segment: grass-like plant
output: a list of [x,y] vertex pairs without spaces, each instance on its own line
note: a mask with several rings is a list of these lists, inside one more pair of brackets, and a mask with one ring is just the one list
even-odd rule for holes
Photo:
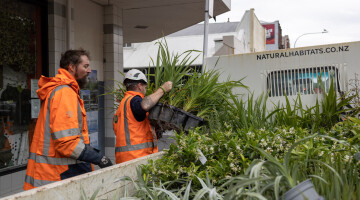
[[185,82],[189,74],[192,70],[191,67],[194,62],[200,54],[192,58],[193,53],[200,53],[196,50],[189,50],[182,53],[171,53],[165,38],[164,38],[155,43],[158,45],[158,51],[156,59],[151,58],[151,65],[155,67],[154,74],[148,74],[148,80],[154,79],[154,82],[149,84],[147,93],[152,93],[160,87],[164,83],[167,81],[173,81],[173,89],[160,100],[161,102],[169,104],[175,106],[179,106],[185,97],[182,89]]
[[[219,78],[221,74],[215,70],[205,70],[201,72],[190,73],[190,67],[193,60],[190,56],[190,51],[174,55],[169,52],[167,44],[163,41],[158,43],[159,47],[157,60],[153,62],[156,67],[154,73],[147,76],[154,78],[155,82],[149,85],[149,91],[154,91],[165,81],[170,80],[174,82],[174,90],[164,97],[162,101],[182,108],[187,111],[210,120],[207,128],[198,128],[186,134],[180,133],[175,136],[176,145],[172,145],[163,158],[142,167],[136,187],[138,192],[136,198],[147,199],[242,199],[246,198],[269,199],[279,199],[283,193],[305,179],[311,178],[317,191],[327,199],[360,199],[360,188],[359,169],[360,163],[351,157],[358,151],[360,142],[360,120],[350,117],[339,123],[341,114],[345,111],[351,111],[354,116],[358,112],[358,108],[345,108],[351,101],[353,97],[344,95],[338,97],[332,79],[329,89],[324,95],[322,99],[317,100],[313,107],[304,106],[299,94],[293,103],[285,96],[285,105],[277,105],[274,110],[269,112],[267,107],[268,95],[264,94],[255,99],[253,94],[249,94],[245,101],[231,91],[236,87],[247,88],[241,84],[241,80],[220,82]],[[207,163],[201,163],[199,159],[199,150],[207,159]]]
[[272,113],[268,113],[267,108],[266,102],[267,102],[268,95],[261,94],[257,99],[254,99],[254,94],[249,94],[246,102],[243,101],[242,98],[238,98],[238,96],[230,93],[228,99],[224,98],[224,100],[226,107],[226,113],[224,113],[222,117],[219,117],[220,120],[227,123],[232,125],[235,128],[252,128],[250,127],[261,129],[259,128],[269,127]]
[[186,83],[183,88],[186,94],[186,98],[184,100],[182,108],[186,111],[195,114],[200,117],[208,118],[214,107],[217,112],[221,112],[221,110],[225,108],[223,102],[230,98],[232,94],[232,89],[240,87],[247,88],[241,83],[242,79],[237,81],[231,81],[228,79],[221,83],[219,78],[221,74],[218,70],[212,69],[209,70],[205,69],[201,73],[195,72],[191,75]]
[[359,112],[359,108],[348,108],[354,96],[349,96],[343,95],[338,98],[334,86],[333,82],[331,82],[329,92],[324,94],[323,98],[319,101],[317,98],[315,105],[311,107],[304,106],[301,99],[301,95],[297,96],[294,102],[290,101],[287,95],[285,95],[285,104],[274,105],[274,110],[268,110],[267,106],[268,96],[264,93],[255,99],[252,93],[249,94],[247,100],[245,101],[237,95],[230,93],[227,97],[223,99],[227,108],[225,112],[219,111],[223,114],[218,116],[217,120],[223,121],[235,128],[269,128],[282,125],[307,128],[315,132],[322,128],[329,129],[340,120],[340,115],[343,113],[350,113],[354,116]]
[[[136,195],[128,193],[115,199],[243,199],[247,198],[262,199],[278,199],[289,189],[308,178],[312,179],[316,190],[319,194],[327,199],[359,199],[360,170],[358,170],[360,162],[352,158],[358,150],[358,141],[360,134],[360,121],[349,117],[347,121],[338,123],[329,130],[322,129],[318,134],[310,134],[309,130],[296,127],[277,127],[270,129],[262,129],[250,128],[233,130],[229,125],[220,130],[209,133],[207,129],[198,128],[188,134],[177,134],[175,137],[177,145],[172,145],[165,155],[160,159],[143,166],[138,172],[137,181],[124,177],[121,181],[131,181],[135,185]],[[207,159],[207,163],[201,163],[199,159],[199,149]]]
[[[322,160],[314,159],[318,153],[316,147],[313,146],[313,138],[318,137],[333,141],[340,146],[349,146],[349,143],[326,135],[313,134],[298,141],[293,144],[285,155],[282,162],[277,159],[267,152],[260,148],[254,147],[257,150],[267,159],[265,160],[254,160],[252,166],[248,169],[250,177],[257,177],[262,176],[269,177],[273,177],[273,179],[266,180],[267,184],[266,188],[272,184],[274,193],[276,199],[279,199],[281,193],[285,192],[300,182],[310,178],[316,181],[317,188],[320,188],[320,193],[325,194],[332,190],[336,191],[331,195],[327,195],[332,197],[337,196],[341,199],[340,196],[345,196],[348,194],[339,194],[344,190],[334,187],[340,187],[345,182],[350,183],[344,191],[356,191],[349,196],[358,195],[356,189],[357,185],[353,185],[354,181],[359,182],[359,178],[350,177],[355,174],[353,169],[349,172],[344,171],[343,164],[343,158],[334,156],[334,152],[331,152],[331,160]],[[302,150],[299,151],[294,148],[302,144]],[[320,147],[320,150],[326,150],[326,148]],[[348,165],[347,169],[352,167]],[[308,141],[306,144],[303,142]]]

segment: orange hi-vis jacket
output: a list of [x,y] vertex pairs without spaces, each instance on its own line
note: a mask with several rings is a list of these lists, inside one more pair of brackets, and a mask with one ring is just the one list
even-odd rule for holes
[[136,96],[144,97],[143,93],[132,91],[127,91],[119,106],[117,111],[114,116],[113,124],[114,132],[116,136],[116,140],[115,155],[117,164],[141,157],[158,152],[157,141],[156,135],[154,130],[151,126],[147,116],[144,120],[140,122],[136,120],[132,112],[130,104],[131,99]]
[[30,151],[25,180],[23,189],[26,190],[41,186],[50,183],[88,172],[93,171],[93,166],[89,163],[77,160],[85,148],[85,144],[90,144],[87,127],[86,114],[83,102],[79,95],[79,88],[78,84],[72,75],[66,69],[59,68],[57,76],[50,78],[42,76],[39,81],[37,93],[41,101],[41,108],[35,129]]

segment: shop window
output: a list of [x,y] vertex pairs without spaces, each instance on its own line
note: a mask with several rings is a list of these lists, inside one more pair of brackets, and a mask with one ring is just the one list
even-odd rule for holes
[[29,146],[37,117],[32,116],[33,102],[40,102],[36,97],[32,100],[31,89],[31,80],[36,80],[42,74],[41,37],[41,11],[39,6],[12,0],[0,0],[1,5],[0,10],[0,45],[1,43],[0,53],[1,57],[0,62],[0,155],[0,172],[2,172],[26,165],[29,153]]
[[99,83],[97,77],[97,70],[92,70],[88,77],[88,83],[87,83],[85,88],[80,91],[81,98],[83,99],[86,112],[87,116],[87,122],[88,130],[90,141],[90,146],[99,149],[101,148],[101,144],[99,144],[99,119],[99,98],[100,94],[99,89]]
[[330,88],[331,80],[335,81],[334,82],[335,89],[339,88],[338,87],[338,79],[337,81],[338,73],[338,69],[333,66],[325,66],[321,67],[303,68],[284,70],[280,70],[268,72],[267,79],[267,89],[270,97],[283,96],[287,95],[288,96],[301,94],[302,95],[307,95],[321,93],[325,90],[325,92],[328,92]]

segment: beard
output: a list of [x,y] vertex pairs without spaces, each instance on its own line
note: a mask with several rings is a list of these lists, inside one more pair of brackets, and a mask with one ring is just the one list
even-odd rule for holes
[[87,76],[82,77],[84,78],[78,79],[76,80],[80,88],[81,89],[85,88],[87,84]]
[[81,89],[85,88],[87,83],[87,77],[89,76],[85,75],[84,77],[80,78],[78,76],[77,71],[75,75],[76,79],[76,80],[80,88]]

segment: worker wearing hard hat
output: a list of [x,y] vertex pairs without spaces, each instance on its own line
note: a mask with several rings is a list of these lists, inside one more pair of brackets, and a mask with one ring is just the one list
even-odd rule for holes
[[127,72],[125,76],[124,84],[127,90],[123,99],[122,99],[113,119],[113,126],[116,137],[116,146],[115,151],[116,163],[120,163],[124,162],[158,152],[157,140],[154,128],[150,124],[148,117],[148,112],[159,100],[163,95],[172,89],[172,82],[170,81],[165,83],[153,93],[145,97],[146,89],[148,81],[145,75],[139,70],[134,69]]

